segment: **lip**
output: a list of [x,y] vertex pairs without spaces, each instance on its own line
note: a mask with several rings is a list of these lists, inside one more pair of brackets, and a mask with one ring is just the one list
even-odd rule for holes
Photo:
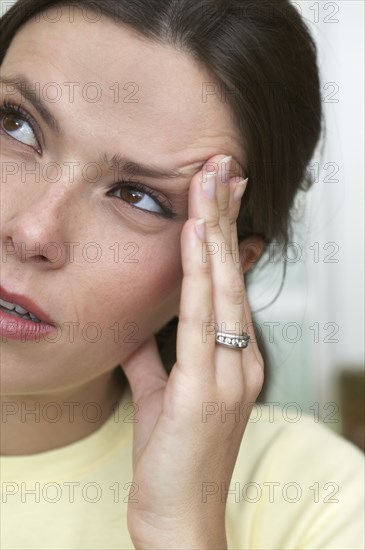
[[[37,323],[6,313],[2,310],[0,310],[0,335],[2,338],[1,342],[6,342],[9,340],[20,340],[23,342],[34,340],[38,342],[52,332],[56,330],[56,327],[42,322]],[[52,342],[55,341],[53,338]]]
[[[20,306],[30,312],[41,321],[41,323],[49,325],[56,327],[56,324],[45,311],[38,306],[34,301],[27,296],[8,292],[0,285],[0,298],[6,301],[14,303]],[[19,317],[12,316],[13,320],[16,319],[22,319]]]

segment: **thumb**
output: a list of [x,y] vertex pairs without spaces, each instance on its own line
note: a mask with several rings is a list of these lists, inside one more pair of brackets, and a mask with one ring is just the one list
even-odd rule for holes
[[122,368],[127,378],[131,388],[133,399],[136,401],[140,401],[157,391],[166,387],[168,376],[160,357],[156,341],[154,336],[152,336],[138,347],[127,359],[123,361]]

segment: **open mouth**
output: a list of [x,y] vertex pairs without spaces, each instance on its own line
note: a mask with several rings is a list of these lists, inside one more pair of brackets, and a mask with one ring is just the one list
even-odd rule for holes
[[20,306],[16,304],[0,299],[0,309],[6,313],[37,323],[41,323],[41,320],[31,313]]

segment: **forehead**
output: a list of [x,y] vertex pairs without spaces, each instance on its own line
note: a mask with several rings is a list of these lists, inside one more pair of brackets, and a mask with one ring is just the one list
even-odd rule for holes
[[[121,133],[128,136],[132,147],[139,146],[160,157],[175,155],[176,161],[201,160],[218,153],[229,153],[242,161],[242,153],[230,110],[221,97],[218,86],[209,71],[186,53],[167,45],[161,45],[141,36],[132,29],[104,16],[94,23],[85,18],[80,10],[75,9],[72,22],[67,11],[54,23],[44,19],[30,21],[16,34],[5,58],[2,73],[14,72],[24,74],[38,85],[36,89],[52,111],[69,129],[82,118],[82,128],[78,123],[78,136],[88,138],[98,135],[107,128],[107,137],[121,141]],[[71,108],[75,119],[68,117]]]

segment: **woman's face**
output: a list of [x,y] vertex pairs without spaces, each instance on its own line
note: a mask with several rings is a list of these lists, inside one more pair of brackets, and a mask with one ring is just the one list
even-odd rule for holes
[[[59,330],[40,342],[7,340],[2,346],[2,392],[7,393],[36,393],[71,387],[95,378],[116,366],[178,312],[182,275],[180,259],[180,233],[188,214],[188,189],[192,177],[208,159],[218,154],[231,154],[241,162],[237,136],[229,111],[210,75],[185,54],[166,46],[156,45],[106,17],[92,24],[77,10],[62,9],[62,17],[56,22],[48,22],[61,8],[26,24],[14,37],[1,68],[1,150],[2,154],[1,223],[2,258],[1,283],[6,291],[31,297],[59,326]],[[182,172],[173,178],[138,173],[144,164],[157,170]],[[9,114],[3,102],[20,106],[27,114]],[[132,187],[117,188],[122,179]],[[137,165],[122,167],[129,159]],[[138,182],[142,187],[136,190],[131,181]],[[29,84],[19,84],[27,78]]]

